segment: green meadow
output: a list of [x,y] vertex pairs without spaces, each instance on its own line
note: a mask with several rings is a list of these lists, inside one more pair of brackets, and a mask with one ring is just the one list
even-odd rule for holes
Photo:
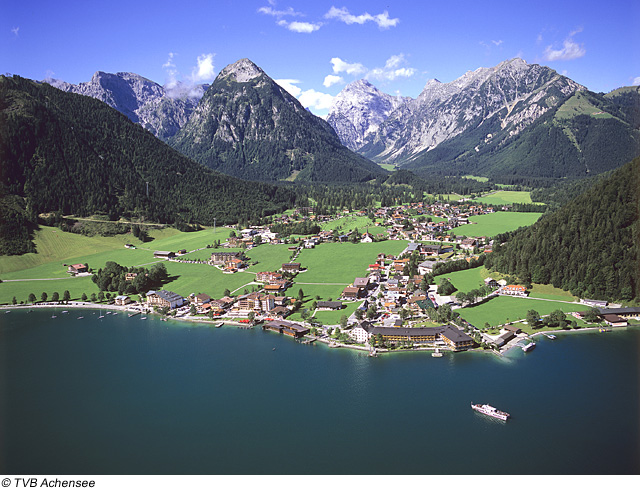
[[513,297],[500,296],[491,299],[485,303],[474,307],[464,308],[456,310],[464,319],[478,328],[482,328],[486,321],[493,326],[526,318],[527,311],[531,309],[535,310],[541,315],[547,315],[553,311],[560,309],[566,313],[585,310],[585,304],[569,303],[540,299],[532,299]]
[[476,199],[474,200],[485,204],[502,205],[506,205],[516,203],[532,203],[529,191],[518,191],[500,190]]
[[454,229],[455,235],[474,236],[484,236],[491,237],[501,233],[515,230],[520,227],[529,226],[536,222],[543,213],[505,212],[498,212],[494,213],[469,217],[473,224],[463,225]]

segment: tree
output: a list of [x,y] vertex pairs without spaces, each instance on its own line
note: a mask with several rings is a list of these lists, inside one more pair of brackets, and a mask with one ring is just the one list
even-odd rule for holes
[[97,298],[99,302],[103,302],[105,297],[105,296],[103,291],[99,291]]
[[58,292],[54,292],[52,295],[52,301],[57,302],[59,301],[59,294]]
[[535,310],[532,309],[527,311],[526,318],[528,324],[532,327],[534,327],[537,323],[540,317],[539,313]]
[[87,301],[87,297],[86,293],[83,292],[81,298],[82,301]]
[[225,289],[223,294],[225,295],[223,296],[228,296],[226,297],[230,296],[231,293],[229,289]]
[[348,319],[346,315],[342,315],[340,319],[340,325],[343,329],[347,327]]
[[374,305],[372,303],[367,310],[366,315],[367,319],[372,319],[376,317],[377,313],[377,311]]
[[63,301],[67,302],[71,299],[70,295],[70,292],[67,290],[66,289],[63,293]]
[[15,305],[17,304],[17,299],[14,295],[12,299],[12,304]]
[[92,293],[90,299],[92,300],[90,301],[95,303],[97,300],[96,294],[94,293]]
[[36,297],[34,293],[30,293],[28,299],[28,300],[30,303],[34,303],[36,301]]
[[45,302],[46,301],[47,301],[48,296],[46,292],[43,292],[41,296],[41,301]]
[[300,289],[297,296],[298,300],[302,301],[304,298],[304,293],[302,289]]
[[357,320],[362,320],[364,316],[364,314],[362,310],[358,308],[355,312],[355,317],[356,315]]
[[313,301],[311,305],[311,310],[314,310],[314,312],[317,308],[317,301]]
[[197,310],[195,305],[193,303],[190,307],[189,312],[191,316],[195,316],[197,314]]

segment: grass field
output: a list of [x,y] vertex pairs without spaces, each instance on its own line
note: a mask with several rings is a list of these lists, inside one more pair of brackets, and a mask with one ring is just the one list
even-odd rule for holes
[[10,304],[14,295],[19,303],[23,300],[26,304],[30,293],[35,294],[37,301],[40,301],[42,292],[46,292],[50,301],[52,296],[53,292],[58,292],[61,300],[65,290],[69,290],[72,300],[80,300],[82,293],[86,293],[89,298],[92,292],[97,294],[99,290],[88,275],[83,277],[60,279],[41,281],[33,281],[5,282],[0,283],[0,304]]
[[487,177],[483,177],[470,175],[466,175],[466,176],[461,177],[463,178],[473,180],[484,183],[484,182],[488,182],[489,179]]
[[475,199],[477,201],[485,204],[506,205],[516,203],[532,203],[529,191],[517,191],[501,190],[485,196]]
[[360,233],[365,233],[367,227],[372,227],[375,225],[369,217],[363,216],[350,215],[345,217],[330,221],[321,223],[320,227],[323,231],[328,230],[334,230],[347,231],[356,229],[357,227]]
[[469,219],[475,223],[457,227],[453,230],[456,235],[472,236],[486,236],[491,237],[501,233],[511,231],[523,226],[529,226],[536,222],[542,213],[504,212],[497,212],[495,213],[473,216]]
[[435,279],[438,286],[445,277],[455,286],[458,291],[463,292],[468,292],[473,289],[477,289],[484,285],[484,279],[488,277],[493,277],[499,279],[490,274],[485,267],[478,267],[476,268],[470,269],[444,274],[436,277]]
[[467,321],[480,329],[486,321],[493,326],[516,320],[524,319],[528,310],[533,309],[537,311],[540,315],[546,315],[558,309],[562,310],[566,313],[576,311],[585,311],[585,305],[581,304],[572,304],[554,301],[539,299],[532,299],[500,296],[492,299],[481,305],[468,308],[464,308],[456,310]]

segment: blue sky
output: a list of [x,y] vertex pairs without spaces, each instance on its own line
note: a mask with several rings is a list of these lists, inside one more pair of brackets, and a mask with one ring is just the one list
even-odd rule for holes
[[240,1],[194,1],[190,2],[117,0],[107,2],[71,1],[63,2],[0,0],[0,71],[38,80],[51,76],[72,83],[87,82],[95,71],[131,71],[162,84],[176,80],[186,84],[211,82],[223,67],[241,58],[249,58],[286,87],[316,114],[325,114],[333,97],[350,81],[365,77],[384,92],[416,97],[430,77],[447,82],[481,66],[487,67],[517,56],[531,63],[544,64],[597,92],[607,92],[621,86],[640,84],[640,1],[612,1],[608,2],[544,0],[534,2],[500,1],[376,1],[334,0],[310,2],[279,0]]

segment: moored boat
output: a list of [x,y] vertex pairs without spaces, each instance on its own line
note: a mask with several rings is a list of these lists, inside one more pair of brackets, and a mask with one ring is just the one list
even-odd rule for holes
[[509,413],[499,410],[494,407],[487,404],[475,404],[471,403],[471,408],[476,411],[483,414],[505,421],[510,417]]
[[535,342],[532,342],[522,347],[522,349],[524,352],[528,352],[528,351],[533,349],[534,347],[535,349]]

